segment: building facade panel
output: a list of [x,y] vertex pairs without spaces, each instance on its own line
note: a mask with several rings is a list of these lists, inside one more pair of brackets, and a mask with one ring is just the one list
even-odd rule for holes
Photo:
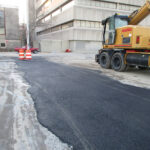
[[19,25],[19,20],[18,9],[16,8],[0,8],[0,49],[7,50],[11,50],[9,49],[13,50],[16,46],[17,47],[21,46],[20,34]]
[[[35,2],[36,6],[36,28],[35,30],[38,43],[42,43],[42,40],[49,40],[52,46],[53,40],[56,44],[56,40],[61,41],[69,41],[68,47],[75,51],[89,51],[90,48],[92,52],[99,50],[101,46],[102,42],[102,36],[103,28],[101,24],[102,20],[116,13],[119,13],[124,15],[128,15],[135,10],[137,10],[146,0],[136,0],[132,1],[128,0],[47,0],[42,2],[40,6]],[[150,19],[143,21],[144,24],[148,23]],[[61,50],[62,52],[62,47]]]
[[97,50],[100,49],[101,45],[102,47],[102,43],[99,41],[90,41],[92,40],[88,41],[74,40],[72,41],[70,41],[70,49],[72,49],[72,51],[79,53],[95,53],[93,54],[97,53]]
[[4,8],[0,8],[0,35],[5,35],[5,12]]
[[63,52],[65,51],[63,50],[68,48],[70,43],[69,42],[68,40],[64,41],[66,40],[54,40],[44,39],[42,40],[40,45],[41,45],[42,52]]
[[5,18],[6,34],[6,39],[9,40],[13,40],[11,39],[15,40],[19,40],[20,36],[19,29],[19,22],[18,9],[12,8],[5,8]]

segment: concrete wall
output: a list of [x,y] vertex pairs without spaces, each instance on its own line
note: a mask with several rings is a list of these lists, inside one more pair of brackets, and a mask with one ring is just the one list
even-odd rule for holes
[[[96,0],[99,1],[110,2],[115,3],[119,3],[131,5],[135,5],[140,6],[144,4],[145,0]],[[85,3],[83,2],[88,3],[94,1],[92,0],[76,0],[74,1],[78,2],[82,3],[80,2]]]
[[59,40],[74,40],[74,34],[73,30],[74,32],[73,28],[68,28],[68,29],[60,31],[53,32],[39,36],[38,39],[40,40],[44,39]]
[[[104,19],[114,14],[114,13],[118,13],[126,15],[128,15],[139,7],[144,4],[145,0],[133,0],[135,1],[127,0],[106,0],[100,1],[102,0],[97,1],[89,0],[73,0],[75,1],[75,5],[67,10],[56,16],[51,19],[49,26],[46,26],[48,25],[42,27],[36,28],[36,31],[43,31],[43,30],[48,28],[57,26],[69,21],[83,20],[84,21],[93,21],[100,22]],[[61,52],[68,48],[72,49],[72,51],[77,52],[86,52],[90,53],[90,52],[94,53],[98,50],[99,50],[102,44],[101,42],[102,40],[102,27],[100,28],[96,28],[78,27],[74,22],[74,26],[67,29],[63,29],[58,31],[52,32],[51,32],[38,36],[38,40],[39,40],[41,46],[41,50],[45,52],[61,51]],[[54,0],[49,11],[49,12],[56,8],[59,5],[65,2],[67,2],[67,0]],[[143,21],[141,25],[149,25],[150,19],[150,17],[149,17]],[[62,48],[63,42],[61,41],[68,41],[66,42],[70,44],[65,44],[64,48]],[[109,1],[109,6],[108,3],[104,3]],[[55,7],[51,7],[55,4]],[[45,15],[44,13],[43,16]]]
[[35,9],[35,1],[37,0],[29,0],[29,26],[30,36],[31,42],[30,40],[31,44],[30,42],[31,46],[33,46],[33,42],[36,40],[36,36],[35,31],[36,25],[35,21],[36,19],[36,12],[34,11]]
[[58,40],[52,40],[44,39],[46,40],[41,40],[40,45],[40,49],[41,47],[42,52],[65,52],[65,50],[69,48],[73,51],[71,52],[84,53],[95,53],[100,49],[102,45],[101,46],[101,42],[89,41],[78,41],[72,40],[74,41],[68,41],[68,40],[66,41],[62,40],[64,41]]
[[42,7],[44,2],[45,2],[44,0],[43,3],[38,3],[37,2],[36,9],[37,7],[39,11],[38,11],[37,14],[37,16],[38,16],[36,20],[38,21],[38,20],[42,18],[46,15],[47,15],[52,12],[56,10],[58,8],[70,0],[54,0],[50,3],[49,8],[47,11],[42,11],[42,13],[39,13],[38,12],[42,9],[40,9],[42,4]]
[[7,40],[6,42],[6,46],[8,47],[5,47],[9,50],[12,50],[17,47],[21,47],[21,41],[19,40]]
[[18,9],[16,8],[5,8],[5,26],[6,30],[5,28],[6,32],[5,39],[6,45],[6,49],[14,49],[16,47],[20,47],[21,45],[20,35],[19,24],[19,20]]
[[73,7],[71,8],[70,8],[67,10],[56,16],[52,18],[53,19],[49,21],[49,25],[47,26],[42,26],[41,28],[41,26],[36,28],[36,32],[41,31],[50,27],[53,27],[63,23],[67,22],[71,20],[73,20],[74,16],[74,7]]
[[18,9],[12,8],[5,8],[5,17],[6,33],[6,39],[9,40],[18,40],[20,39],[19,26],[19,22]]
[[[85,53],[83,52],[90,53],[94,53],[98,50],[100,49],[101,45],[101,31],[99,30],[86,29],[74,28],[70,28],[72,29],[67,29],[63,31],[59,31],[45,35],[42,37],[40,37],[41,51],[44,52],[64,52],[66,48],[67,49],[69,48],[74,52],[80,52]],[[62,40],[66,40],[65,42],[63,41]],[[62,41],[62,43],[60,42]]]
[[99,21],[99,22],[104,19],[115,14],[115,13],[119,13],[127,15],[131,14],[129,13],[131,12],[126,12],[113,9],[108,9],[96,8],[81,6],[75,6],[74,9],[74,19],[79,20]]
[[97,53],[98,50],[102,47],[102,43],[98,41],[97,42],[95,41],[85,41],[81,40],[83,41],[70,41],[70,48],[73,52],[82,53]]
[[47,40],[42,40],[40,43],[40,47],[43,53],[44,52],[65,52],[65,51],[69,46],[69,41],[66,41],[62,40],[64,41],[58,40],[51,40],[45,39]]

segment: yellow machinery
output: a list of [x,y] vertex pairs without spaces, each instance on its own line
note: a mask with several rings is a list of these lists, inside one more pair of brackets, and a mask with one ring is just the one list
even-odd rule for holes
[[150,67],[150,27],[142,26],[138,26],[137,24],[139,23],[150,14],[150,0],[147,0],[144,6],[143,6],[138,10],[134,11],[130,16],[127,16],[116,14],[102,21],[102,25],[104,26],[103,39],[103,47],[96,56],[96,60],[102,67],[107,69],[111,68],[117,71],[125,71],[128,65],[129,66],[138,66],[141,68],[145,68]]

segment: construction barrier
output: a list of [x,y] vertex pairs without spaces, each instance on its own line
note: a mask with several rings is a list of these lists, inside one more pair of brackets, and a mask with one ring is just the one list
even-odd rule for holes
[[26,50],[26,58],[24,59],[28,60],[31,60],[32,59],[31,50]]
[[25,58],[24,49],[19,49],[19,58],[20,60],[24,60]]

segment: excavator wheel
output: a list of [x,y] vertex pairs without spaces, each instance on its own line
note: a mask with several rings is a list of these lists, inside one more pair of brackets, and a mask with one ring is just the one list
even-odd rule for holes
[[100,54],[99,61],[99,62],[102,68],[109,69],[111,68],[111,60],[109,54],[107,52],[103,52]]
[[118,52],[114,53],[112,57],[111,62],[112,69],[116,70],[114,71],[122,72],[126,70],[127,66],[125,63],[124,59],[124,55],[121,53]]

